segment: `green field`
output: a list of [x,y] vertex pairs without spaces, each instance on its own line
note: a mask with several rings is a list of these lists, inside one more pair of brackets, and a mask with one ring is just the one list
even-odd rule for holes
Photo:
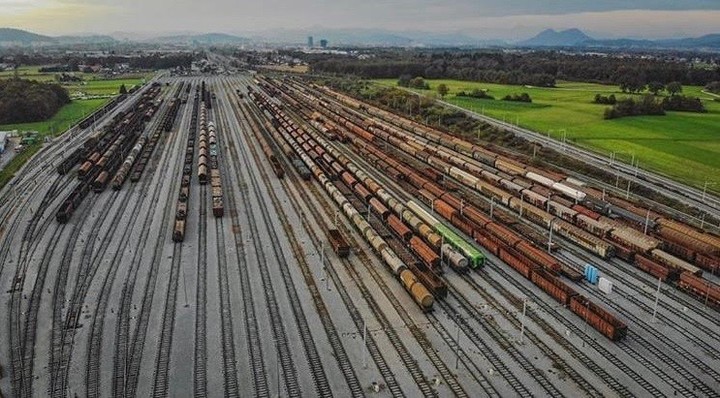
[[[683,94],[701,97],[708,111],[704,114],[679,112],[670,112],[665,116],[644,116],[607,120],[603,120],[603,113],[607,105],[592,104],[592,100],[597,92],[604,95],[615,94],[619,99],[625,96],[617,87],[590,83],[559,82],[556,88],[545,88],[447,80],[428,80],[431,90],[417,90],[426,93],[434,93],[438,84],[445,83],[451,89],[445,101],[501,120],[505,120],[559,139],[565,134],[568,141],[609,156],[611,152],[617,152],[616,157],[630,164],[633,154],[639,162],[639,166],[674,178],[696,186],[702,186],[706,180],[719,183],[711,187],[716,191],[720,189],[720,103],[712,100],[711,96],[701,92],[701,87],[683,86]],[[476,88],[487,90],[496,100],[456,97],[459,91],[471,91]],[[498,100],[508,94],[519,94],[526,91],[532,98],[533,103],[509,102]],[[383,85],[396,85],[396,79],[376,80]]]
[[119,89],[122,84],[124,84],[128,90],[134,85],[141,84],[143,79],[147,80],[151,79],[151,75],[146,78],[144,76],[140,76],[133,78],[111,79],[88,79],[81,83],[73,84],[65,84],[63,85],[68,91],[71,96],[75,96],[81,93],[88,96],[113,96],[119,94]]
[[[113,96],[118,94],[120,86],[124,83],[128,90],[133,86],[139,84],[152,78],[153,73],[133,73],[110,78],[109,79],[102,75],[93,73],[72,72],[72,74],[81,78],[83,82],[71,82],[61,83],[68,91],[71,97],[88,96]],[[24,79],[51,82],[55,82],[57,73],[42,73],[38,72],[40,66],[22,66],[18,68],[18,77]],[[15,71],[0,71],[0,79],[5,79],[15,77]]]
[[0,125],[0,131],[8,131],[12,130],[27,131],[38,131],[41,136],[54,135],[65,131],[70,126],[100,107],[108,101],[105,99],[91,99],[87,100],[75,100],[61,108],[53,117],[45,121],[39,122],[15,124]]
[[61,108],[52,118],[46,121],[40,122],[16,124],[0,125],[0,131],[10,131],[14,130],[25,131],[38,131],[41,138],[40,142],[29,146],[22,152],[18,154],[7,164],[0,171],[0,190],[32,155],[36,153],[42,146],[42,137],[49,136],[55,136],[67,130],[73,124],[77,122],[100,107],[108,101],[107,99],[90,99],[88,100],[75,100]]

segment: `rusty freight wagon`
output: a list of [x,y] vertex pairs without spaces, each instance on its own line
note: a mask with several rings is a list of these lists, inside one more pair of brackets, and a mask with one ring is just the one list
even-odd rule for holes
[[335,229],[329,229],[328,234],[329,240],[332,247],[336,254],[340,257],[348,257],[350,250],[350,246],[342,235],[339,230]]

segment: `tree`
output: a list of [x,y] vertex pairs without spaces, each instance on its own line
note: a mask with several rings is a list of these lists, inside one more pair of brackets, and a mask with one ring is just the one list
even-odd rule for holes
[[119,93],[122,94],[120,95],[127,94],[127,90],[125,85],[123,84],[122,83],[119,89]]
[[445,84],[439,84],[437,88],[437,90],[441,97],[443,98],[449,93],[449,89],[447,85]]
[[665,88],[664,84],[660,82],[654,81],[649,83],[648,83],[647,87],[649,92],[650,92],[654,95],[657,96],[659,92],[664,90]]
[[706,90],[711,92],[714,93],[720,93],[720,81],[715,81],[708,83],[705,87]]
[[409,85],[410,88],[423,89],[428,89],[430,88],[423,78],[418,76],[410,80]]
[[673,81],[673,82],[668,83],[666,87],[667,92],[672,96],[673,96],[682,92],[682,87],[681,83],[677,81]]

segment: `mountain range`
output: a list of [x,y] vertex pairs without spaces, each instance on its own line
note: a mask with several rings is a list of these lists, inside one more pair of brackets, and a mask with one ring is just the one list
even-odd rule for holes
[[591,48],[654,49],[720,49],[720,34],[710,34],[695,38],[664,39],[658,40],[636,39],[595,39],[587,35],[579,29],[571,29],[560,31],[556,31],[552,29],[547,29],[532,38],[516,43],[515,46],[528,47],[568,47]]
[[312,35],[318,39],[328,39],[333,46],[426,47],[468,47],[472,48],[495,47],[558,47],[636,49],[707,49],[715,51],[720,50],[720,34],[711,34],[695,38],[664,39],[660,40],[634,39],[594,39],[578,29],[559,30],[547,29],[531,38],[513,43],[500,40],[487,40],[462,33],[437,33],[421,31],[405,31],[401,32],[377,29],[325,29],[321,28],[297,30],[277,30],[245,34],[241,36],[223,33],[204,33],[186,32],[163,36],[145,35],[128,32],[120,32],[109,35],[96,35],[48,36],[11,28],[0,28],[0,46],[50,46],[57,45],[138,43],[178,45],[245,45],[253,43],[266,43],[303,45],[307,36]]

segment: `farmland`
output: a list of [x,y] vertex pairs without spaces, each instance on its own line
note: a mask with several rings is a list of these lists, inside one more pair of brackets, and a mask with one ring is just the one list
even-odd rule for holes
[[[74,72],[69,73],[82,79],[82,82],[71,82],[61,83],[68,91],[71,97],[98,96],[108,96],[117,95],[121,85],[125,85],[127,89],[135,85],[142,83],[143,80],[148,80],[152,77],[153,73],[133,73],[114,76],[110,78],[98,73],[91,73]],[[60,73],[41,73],[38,66],[23,66],[18,68],[18,77],[24,79],[53,82],[56,81],[56,76]],[[12,71],[0,71],[0,79],[5,79],[13,77],[16,74]]]
[[[421,92],[435,93],[435,87],[444,82],[450,89],[445,101],[502,120],[514,123],[526,128],[545,133],[559,139],[565,134],[568,141],[580,146],[608,155],[612,152],[617,152],[616,157],[630,163],[633,156],[638,160],[640,167],[671,176],[677,179],[696,186],[702,186],[705,180],[714,180],[720,170],[720,103],[712,100],[711,96],[702,92],[700,87],[684,87],[683,94],[700,97],[708,110],[706,114],[670,112],[665,116],[646,116],[607,120],[602,117],[606,105],[593,104],[592,99],[596,94],[625,96],[614,86],[587,83],[561,82],[554,88],[547,88],[493,84],[452,80],[429,80],[430,90],[417,90]],[[455,96],[459,91],[471,91],[475,89],[486,90],[495,100]],[[510,102],[498,100],[508,94],[518,94],[526,92],[532,97],[533,103]],[[375,81],[384,85],[395,85],[396,79],[383,79]]]

